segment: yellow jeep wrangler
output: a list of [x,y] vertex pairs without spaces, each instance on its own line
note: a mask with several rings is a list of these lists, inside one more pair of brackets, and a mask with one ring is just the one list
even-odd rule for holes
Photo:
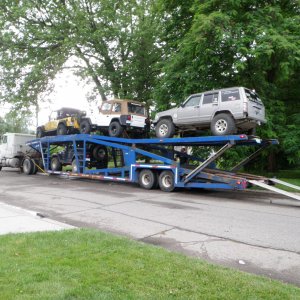
[[80,123],[85,120],[86,112],[79,110],[71,108],[62,108],[52,112],[49,117],[49,122],[41,126],[37,127],[36,135],[38,139],[39,138],[49,135],[62,135],[80,133]]

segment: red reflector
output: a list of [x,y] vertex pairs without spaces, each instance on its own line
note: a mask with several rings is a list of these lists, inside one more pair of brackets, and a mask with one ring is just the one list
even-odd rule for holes
[[131,115],[128,115],[127,117],[127,121],[128,119],[130,122],[131,118]]
[[245,138],[247,136],[245,135],[240,135],[240,138]]
[[239,181],[237,181],[237,184],[241,184],[241,182]]

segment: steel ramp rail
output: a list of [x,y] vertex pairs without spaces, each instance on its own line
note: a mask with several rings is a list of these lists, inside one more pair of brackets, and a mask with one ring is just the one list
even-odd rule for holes
[[251,180],[247,181],[254,185],[258,186],[271,191],[278,193],[291,198],[295,200],[300,201],[300,196],[294,194],[277,188],[261,182],[256,180]]
[[297,190],[300,190],[300,187],[286,182],[275,178],[270,178],[269,181],[283,185],[284,185]]

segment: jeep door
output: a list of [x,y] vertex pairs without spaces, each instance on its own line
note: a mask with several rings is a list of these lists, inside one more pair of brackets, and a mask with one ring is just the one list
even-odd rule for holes
[[[181,124],[192,125],[196,123],[199,123],[199,116],[200,102],[202,95],[202,94],[198,95],[193,95],[188,98],[177,110],[177,122],[175,123]],[[175,117],[174,115],[174,119],[176,119]]]
[[45,131],[53,131],[57,130],[58,123],[59,121],[57,119],[57,113],[58,115],[57,111],[52,111],[49,117],[49,122],[48,122],[44,125]]
[[218,102],[219,96],[219,92],[208,92],[210,93],[205,93],[202,100],[201,105],[200,111],[199,118],[201,124],[208,124],[210,123],[212,118],[215,114],[219,107],[219,100]]
[[108,102],[103,102],[103,103],[99,111],[99,115],[97,117],[97,125],[100,126],[109,126],[111,122],[112,116],[113,118],[111,111],[112,107],[112,103]]
[[229,111],[235,119],[239,119],[239,118],[243,117],[243,103],[239,88],[235,88],[231,89],[221,90],[221,98],[219,110],[222,111]]

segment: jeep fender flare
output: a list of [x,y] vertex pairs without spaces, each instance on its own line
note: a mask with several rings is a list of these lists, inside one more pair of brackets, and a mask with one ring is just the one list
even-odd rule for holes
[[[174,124],[174,121],[172,117],[173,116],[167,115],[169,116],[162,116],[156,121],[158,122],[152,123],[156,126],[162,119],[170,119]],[[174,125],[176,126],[175,123]]]
[[234,121],[235,119],[232,113],[230,112],[232,111],[226,110],[219,110],[221,111],[216,111],[214,115],[212,115],[210,121],[212,121],[214,117],[218,115],[223,113],[225,114],[229,114],[233,119]]

